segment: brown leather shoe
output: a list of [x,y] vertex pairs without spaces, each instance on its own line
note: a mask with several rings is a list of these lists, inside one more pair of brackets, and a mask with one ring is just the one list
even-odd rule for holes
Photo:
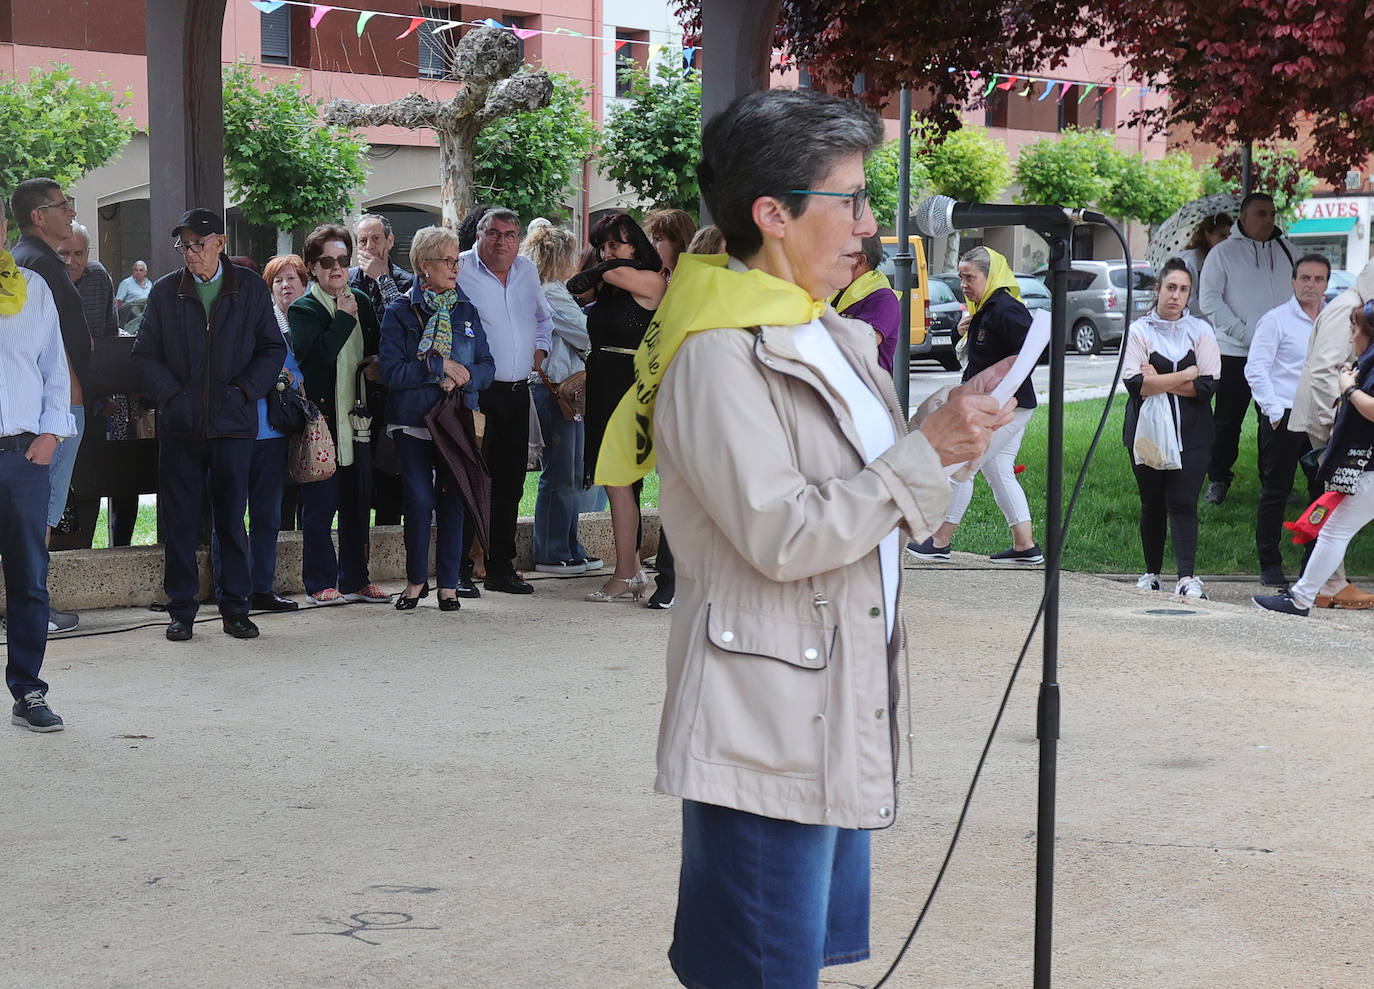
[[1364,610],[1374,607],[1374,595],[1362,591],[1350,583],[1332,596],[1318,595],[1314,603],[1317,608],[1335,608],[1347,610]]

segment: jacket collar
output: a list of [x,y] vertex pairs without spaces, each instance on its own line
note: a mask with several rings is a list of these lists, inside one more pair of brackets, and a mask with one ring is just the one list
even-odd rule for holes
[[[235,268],[227,256],[221,253],[219,260],[221,267],[223,280],[220,292],[221,295],[237,293],[238,288]],[[197,280],[187,267],[183,267],[177,294],[182,297],[193,298],[198,298]]]

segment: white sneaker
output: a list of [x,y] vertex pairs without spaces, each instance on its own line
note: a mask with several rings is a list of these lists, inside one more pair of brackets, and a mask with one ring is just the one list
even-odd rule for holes
[[1147,572],[1138,579],[1135,586],[1139,589],[1155,591],[1159,591],[1161,586],[1158,574]]
[[1198,578],[1194,576],[1180,579],[1176,585],[1174,593],[1179,596],[1187,598],[1206,599],[1203,582]]

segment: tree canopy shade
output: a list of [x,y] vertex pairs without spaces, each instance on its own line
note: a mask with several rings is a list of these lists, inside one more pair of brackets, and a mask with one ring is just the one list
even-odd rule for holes
[[256,80],[249,66],[241,61],[224,69],[224,148],[226,177],[234,188],[241,213],[251,223],[286,230],[304,228],[346,216],[351,210],[355,191],[365,183],[368,172],[361,158],[368,145],[345,129],[320,124],[318,104],[305,96],[294,81],[258,88],[268,80]]
[[[1300,156],[1291,148],[1281,149],[1262,147],[1254,150],[1252,190],[1266,192],[1273,197],[1280,222],[1286,225],[1298,219],[1298,205],[1311,194],[1317,180],[1312,173],[1301,167]],[[1234,145],[1217,155],[1203,175],[1203,194],[1228,193],[1237,195],[1241,194],[1241,156],[1239,147]]]
[[528,221],[537,215],[556,219],[566,213],[565,203],[574,193],[578,171],[595,148],[596,130],[585,105],[585,90],[576,78],[562,73],[551,73],[552,93],[548,106],[531,110],[524,110],[499,118],[477,135],[475,156],[477,199],[507,207]]
[[696,171],[701,152],[701,81],[697,71],[681,68],[681,60],[669,54],[656,65],[658,81],[651,81],[646,73],[637,69],[624,70],[630,82],[629,102],[613,108],[602,132],[602,169],[621,191],[630,191],[656,208],[679,208],[696,216],[699,205],[699,189]]
[[1104,40],[1149,82],[1169,85],[1170,105],[1142,113],[1142,121],[1156,126],[1191,124],[1201,140],[1220,145],[1276,139],[1292,141],[1309,129],[1313,145],[1304,165],[1338,185],[1347,170],[1362,165],[1374,144],[1374,97],[1366,64],[1374,43],[1374,7],[1365,0],[1209,0],[1203,4],[1178,0],[1106,0],[1096,8],[1107,32]]
[[114,157],[131,138],[134,128],[133,122],[119,112],[129,105],[129,92],[117,98],[104,83],[83,83],[66,64],[55,64],[48,70],[31,68],[28,79],[0,78],[0,171],[0,188],[6,195],[20,182],[29,178],[48,177],[65,186]]

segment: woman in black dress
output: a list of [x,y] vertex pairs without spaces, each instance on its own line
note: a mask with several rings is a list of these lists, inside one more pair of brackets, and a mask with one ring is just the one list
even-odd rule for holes
[[[594,298],[587,312],[587,330],[593,347],[586,361],[587,403],[585,417],[584,482],[591,485],[606,423],[623,396],[635,384],[633,357],[668,285],[660,271],[661,259],[642,229],[627,214],[615,214],[600,221],[591,232],[590,242],[603,261],[575,276],[566,283],[574,296]],[[639,600],[648,581],[640,568],[639,551],[640,514],[639,507],[640,482],[630,487],[606,486],[616,547],[615,573],[603,587],[586,595],[588,601]]]

